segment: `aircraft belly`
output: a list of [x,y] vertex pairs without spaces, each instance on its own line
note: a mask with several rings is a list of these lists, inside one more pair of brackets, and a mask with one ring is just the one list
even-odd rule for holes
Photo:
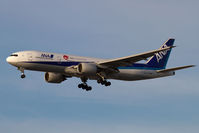
[[119,70],[121,71],[118,73],[112,74],[108,77],[112,79],[124,80],[128,81],[141,80],[147,79],[154,78],[157,76],[155,72],[152,70],[147,70],[131,69],[127,69],[123,70]]

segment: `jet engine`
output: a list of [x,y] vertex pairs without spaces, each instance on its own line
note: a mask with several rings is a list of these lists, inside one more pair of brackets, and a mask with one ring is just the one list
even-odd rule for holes
[[96,65],[97,64],[87,63],[80,63],[77,68],[78,73],[83,74],[89,75],[96,74],[98,69]]
[[46,72],[45,75],[45,81],[49,83],[60,83],[65,80],[66,80],[65,76],[59,73]]

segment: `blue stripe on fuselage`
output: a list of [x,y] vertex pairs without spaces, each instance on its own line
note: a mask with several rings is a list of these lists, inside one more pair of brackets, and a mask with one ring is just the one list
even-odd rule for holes
[[[68,62],[63,62],[47,61],[29,61],[27,62],[22,62],[24,63],[28,63],[43,64],[50,65],[63,66],[68,67],[80,64],[81,63],[95,63],[93,62],[74,62],[70,61],[72,62],[66,61]],[[134,65],[122,67],[118,67],[118,69],[136,69],[151,70],[159,70],[160,68],[153,67],[146,64],[136,63],[132,64]]]

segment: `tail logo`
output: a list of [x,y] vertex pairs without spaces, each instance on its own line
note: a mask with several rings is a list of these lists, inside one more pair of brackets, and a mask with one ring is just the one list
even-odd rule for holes
[[[156,58],[157,60],[159,64],[160,60],[162,60],[169,50],[164,50],[166,51],[162,51],[160,52],[155,54],[156,56]],[[163,48],[167,48],[168,47],[165,43],[162,47]]]

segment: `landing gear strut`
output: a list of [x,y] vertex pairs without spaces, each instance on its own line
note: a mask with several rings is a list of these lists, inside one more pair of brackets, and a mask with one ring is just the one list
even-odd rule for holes
[[24,73],[24,68],[19,67],[18,70],[21,71],[21,77],[22,79],[26,77]]
[[78,88],[82,88],[83,90],[90,91],[92,90],[92,87],[87,85],[87,83],[86,83],[88,79],[86,78],[81,78],[81,79],[83,83],[79,84],[78,87]]

